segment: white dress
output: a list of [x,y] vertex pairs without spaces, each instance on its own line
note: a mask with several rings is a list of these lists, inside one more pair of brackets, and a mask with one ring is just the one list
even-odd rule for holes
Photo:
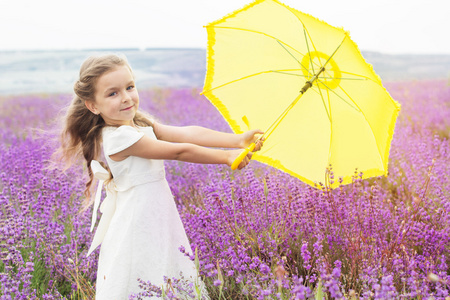
[[191,248],[165,176],[163,160],[152,160],[131,156],[122,161],[118,162],[112,160],[108,157],[129,147],[145,135],[156,140],[152,127],[141,127],[137,129],[130,126],[105,127],[103,131],[103,149],[109,167],[114,178],[112,182],[107,185],[107,196],[102,205],[101,210],[103,214],[92,245],[88,255],[101,243],[101,248],[99,257],[96,287],[96,300],[118,300],[127,299],[130,294],[139,292],[138,278],[161,287],[163,283],[163,276],[179,278],[180,271],[185,278],[191,278],[195,282],[197,274],[194,263],[178,250],[180,246],[191,252]]

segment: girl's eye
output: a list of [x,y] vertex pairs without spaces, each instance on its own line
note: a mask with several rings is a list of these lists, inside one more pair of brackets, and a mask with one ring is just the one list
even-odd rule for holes
[[109,97],[115,96],[117,93],[115,92],[113,92],[109,94]]
[[134,87],[135,86],[130,86],[126,89],[128,90],[132,90]]

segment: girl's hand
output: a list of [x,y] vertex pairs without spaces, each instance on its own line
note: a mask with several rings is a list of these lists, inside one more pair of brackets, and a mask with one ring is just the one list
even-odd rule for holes
[[[242,150],[238,149],[236,150],[226,150],[227,156],[228,154],[227,161],[227,165],[230,167],[238,156],[241,154]],[[246,157],[242,160],[237,169],[240,170],[249,164],[252,154],[253,153],[249,152]]]
[[251,143],[255,143],[255,147],[254,152],[255,152],[260,150],[263,144],[265,138],[259,139],[258,140],[259,136],[257,135],[260,135],[264,133],[264,132],[258,129],[253,129],[255,130],[250,130],[240,135],[241,140],[240,145],[241,148],[247,148]]

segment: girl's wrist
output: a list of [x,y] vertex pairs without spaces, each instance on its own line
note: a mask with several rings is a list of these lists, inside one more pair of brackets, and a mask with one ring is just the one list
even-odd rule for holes
[[233,161],[232,153],[229,149],[228,151],[226,150],[222,150],[225,154],[225,159],[226,157],[224,164],[225,164],[231,167],[231,165]]
[[241,133],[243,134],[239,134],[238,137],[239,137],[237,143],[237,148],[243,149],[247,147],[246,143],[245,134],[246,133]]

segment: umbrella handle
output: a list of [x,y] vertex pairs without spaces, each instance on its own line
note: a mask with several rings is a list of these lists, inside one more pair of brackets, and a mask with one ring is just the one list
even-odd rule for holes
[[247,148],[243,150],[240,154],[234,161],[231,166],[232,171],[233,170],[236,170],[241,162],[246,157],[248,153],[253,151],[255,148],[255,143],[251,143]]

